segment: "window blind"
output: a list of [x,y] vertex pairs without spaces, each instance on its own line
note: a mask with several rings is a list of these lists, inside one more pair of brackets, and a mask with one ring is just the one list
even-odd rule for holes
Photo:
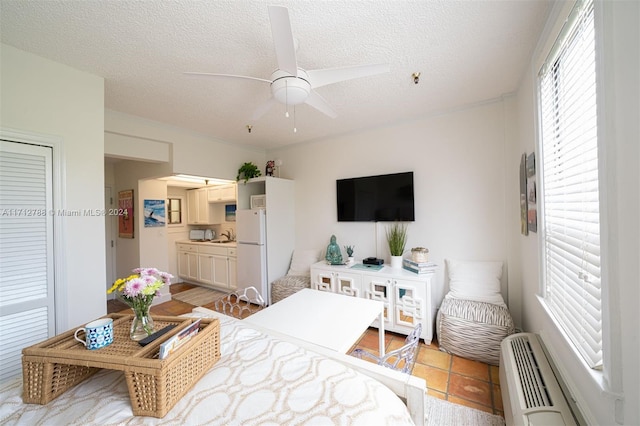
[[541,195],[543,219],[545,300],[556,321],[592,368],[599,368],[602,364],[600,236],[596,78],[594,19],[593,0],[576,4],[577,19],[571,21],[571,27],[565,30],[552,50],[553,54],[542,68],[539,78],[540,93],[542,189]]

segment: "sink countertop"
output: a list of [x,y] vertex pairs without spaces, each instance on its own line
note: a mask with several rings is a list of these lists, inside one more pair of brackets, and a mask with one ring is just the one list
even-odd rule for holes
[[237,246],[237,242],[236,241],[226,242],[221,242],[217,240],[207,241],[199,241],[185,240],[183,241],[178,241],[178,243],[191,244],[203,245],[208,246],[231,247],[233,247],[232,248]]

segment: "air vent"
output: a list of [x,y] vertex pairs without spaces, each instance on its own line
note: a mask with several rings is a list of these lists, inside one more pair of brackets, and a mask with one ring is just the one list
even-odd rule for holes
[[536,358],[531,347],[528,337],[522,336],[512,341],[511,344],[520,382],[522,386],[526,407],[527,408],[552,406],[551,400],[549,395]]
[[572,425],[576,424],[559,384],[537,336],[532,333],[520,333],[509,336],[501,342],[500,363],[500,381],[506,424],[551,425]]

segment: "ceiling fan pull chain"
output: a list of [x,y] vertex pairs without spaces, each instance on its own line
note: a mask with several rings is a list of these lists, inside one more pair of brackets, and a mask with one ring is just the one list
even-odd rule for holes
[[293,132],[296,133],[297,133],[296,122],[296,108],[294,104],[293,109],[293,124],[294,124],[293,128]]

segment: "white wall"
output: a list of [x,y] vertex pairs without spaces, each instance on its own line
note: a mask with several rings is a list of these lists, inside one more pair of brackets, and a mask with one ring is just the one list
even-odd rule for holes
[[245,162],[252,161],[260,167],[266,163],[263,151],[248,147],[241,147],[162,123],[110,110],[105,110],[105,130],[120,137],[107,139],[107,149],[122,151],[117,147],[110,145],[112,141],[120,146],[121,142],[126,141],[125,146],[135,152],[139,158],[145,156],[143,149],[138,149],[137,144],[144,144],[149,140],[170,143],[171,163],[171,172],[235,180],[238,168]]
[[[60,197],[62,209],[104,209],[104,195],[104,82],[102,78],[82,72],[3,44],[0,47],[0,121],[0,126],[26,131],[61,137],[63,145],[62,158],[64,179],[63,194],[55,194]],[[63,251],[56,253],[56,264],[63,268],[65,293],[56,295],[63,297],[68,308],[66,312],[58,312],[62,317],[60,323],[62,331],[106,314],[104,226],[104,218],[100,216],[76,216],[63,218]]]
[[168,272],[174,276],[173,282],[179,282],[183,281],[178,276],[178,257],[176,243],[179,241],[184,241],[189,239],[189,228],[186,223],[187,217],[187,198],[186,189],[177,187],[167,187],[167,196],[169,197],[182,199],[182,210],[183,214],[182,219],[182,224],[178,225],[168,225],[167,232],[167,240]]
[[[143,229],[142,214],[142,202],[144,198],[157,200],[159,193],[152,188],[149,192],[142,181],[149,176],[159,176],[171,174],[169,163],[152,163],[137,161],[122,160],[114,164],[116,183],[116,192],[133,189],[134,205],[134,238],[117,238],[116,263],[117,277],[127,277],[135,267],[156,267],[160,269],[166,266],[166,262],[162,265],[142,264],[148,254],[142,253],[149,248],[140,235],[149,236],[149,234],[141,233]],[[160,245],[152,248],[156,252],[164,246]],[[153,255],[162,259],[164,254],[158,253]],[[166,198],[166,190],[164,195],[160,199]]]
[[[390,260],[384,234],[387,223],[337,223],[335,179],[400,172],[414,171],[416,221],[409,224],[407,249],[418,246],[429,247],[431,260],[439,264],[434,296],[437,306],[445,293],[444,258],[507,261],[507,252],[506,180],[518,179],[518,175],[505,177],[505,131],[504,100],[492,102],[400,124],[289,147],[269,152],[267,157],[282,160],[281,177],[295,179],[296,248],[326,249],[331,235],[335,233],[339,246],[355,245],[355,258],[375,256]],[[507,296],[507,277],[504,273],[503,280],[505,300]]]
[[[167,186],[165,181],[154,179],[148,180],[140,180],[138,186],[138,192],[140,195],[135,203],[139,213],[136,217],[136,225],[139,229],[140,245],[140,267],[153,267],[165,272],[169,272],[169,267],[168,250],[159,250],[158,247],[167,247],[168,238],[166,225],[161,227],[145,227],[144,210],[144,200],[166,200],[167,196]],[[165,286],[158,292],[161,294],[154,299],[153,304],[157,304],[162,303],[171,299],[169,288]]]
[[[602,235],[604,320],[603,329],[605,368],[603,373],[592,373],[565,342],[550,320],[537,298],[540,283],[539,268],[540,234],[519,237],[518,251],[522,260],[522,312],[524,329],[542,334],[566,380],[571,384],[576,397],[590,424],[609,425],[619,424],[632,425],[640,424],[640,376],[638,318],[638,307],[640,300],[638,289],[639,263],[639,217],[640,181],[638,173],[640,131],[639,127],[640,61],[640,3],[634,1],[596,2],[596,31],[603,48],[600,79],[605,90],[599,94],[599,112],[604,119],[599,129],[602,147],[600,155],[607,170],[602,175],[601,196],[604,202],[601,212],[605,231]],[[522,152],[533,152],[535,145],[535,69],[531,69],[523,80],[517,95],[518,147],[514,151],[510,161],[517,162]]]

